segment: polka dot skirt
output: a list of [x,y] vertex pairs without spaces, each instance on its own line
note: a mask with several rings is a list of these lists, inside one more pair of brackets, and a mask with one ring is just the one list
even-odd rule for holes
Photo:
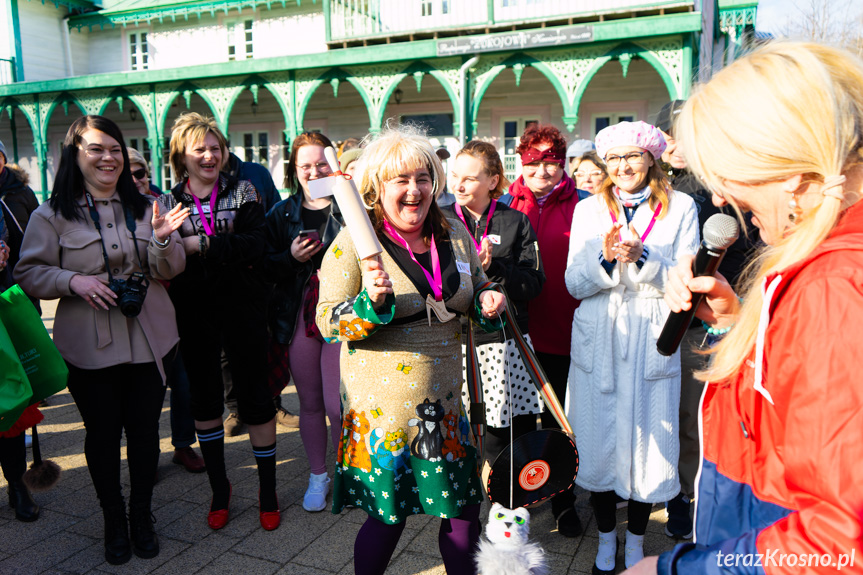
[[[513,340],[510,339],[503,343],[496,342],[477,345],[477,358],[482,381],[483,394],[486,407],[486,425],[493,427],[508,427],[510,423],[510,412],[516,415],[529,414],[537,414],[543,412],[543,403],[538,391],[531,380]],[[469,417],[470,397],[466,382],[462,389],[462,398]],[[509,402],[506,393],[507,378],[512,392],[512,398]],[[465,361],[463,365],[463,375],[466,381],[466,369],[467,353],[464,353]],[[529,336],[525,335],[526,341],[531,344]]]

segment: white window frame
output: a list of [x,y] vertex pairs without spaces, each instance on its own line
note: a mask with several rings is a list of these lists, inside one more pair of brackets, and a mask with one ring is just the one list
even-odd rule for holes
[[[240,18],[225,21],[226,35],[227,57],[228,61],[251,59],[254,57],[255,18]],[[233,48],[233,54],[230,52]]]
[[616,124],[621,116],[631,116],[634,121],[642,120],[647,122],[648,114],[648,100],[632,100],[628,101],[597,102],[584,103],[581,108],[580,117],[584,119],[581,123],[580,130],[580,138],[594,140],[596,135],[595,126],[596,119],[600,117],[611,117],[610,125]]
[[[242,160],[247,161],[251,161],[262,165],[271,171],[273,160],[273,148],[271,135],[269,130],[262,130],[248,129],[234,132],[231,141],[231,151]],[[252,135],[252,160],[246,159],[245,135]],[[261,163],[261,147],[259,144],[261,134],[266,135],[267,142],[265,154],[266,154],[266,163]]]
[[[520,157],[516,154],[509,155],[505,154],[505,122],[517,121],[516,139],[520,139],[528,122],[549,123],[550,110],[548,106],[523,106],[521,107],[508,107],[496,108],[492,110],[492,139],[504,165],[505,176],[511,181],[515,181],[521,174],[521,164]],[[507,163],[511,164],[511,168],[507,170]]]
[[125,32],[125,44],[126,62],[130,71],[149,70],[151,63],[149,45],[149,29],[144,28]]

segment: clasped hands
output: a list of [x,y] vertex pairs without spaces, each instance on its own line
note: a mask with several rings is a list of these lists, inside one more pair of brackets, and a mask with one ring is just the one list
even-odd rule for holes
[[623,241],[620,237],[620,231],[623,227],[623,223],[614,223],[611,227],[609,231],[602,234],[602,251],[604,259],[609,262],[618,261],[625,263],[634,263],[640,258],[643,252],[643,244],[637,231],[632,223],[629,224],[629,228],[632,235],[631,239]]

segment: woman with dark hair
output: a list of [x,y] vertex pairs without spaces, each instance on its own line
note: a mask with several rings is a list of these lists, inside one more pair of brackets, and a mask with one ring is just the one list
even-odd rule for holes
[[384,131],[365,149],[358,172],[363,174],[359,188],[384,251],[379,256],[360,261],[352,236],[344,230],[324,257],[317,325],[328,341],[344,341],[340,361],[345,416],[336,468],[333,512],[339,512],[346,506],[357,506],[369,514],[354,543],[354,569],[358,575],[383,574],[410,515],[425,514],[441,518],[438,542],[448,575],[474,575],[473,553],[479,538],[479,517],[482,494],[476,470],[477,453],[469,438],[467,421],[461,408],[462,360],[460,316],[467,316],[488,331],[501,328],[496,317],[505,310],[505,298],[499,292],[484,288],[485,278],[473,243],[463,225],[451,225],[434,200],[443,188],[443,166],[427,138],[405,127]]
[[593,575],[614,573],[617,548],[616,497],[629,500],[624,558],[627,569],[643,558],[643,540],[653,503],[664,502],[677,495],[679,488],[677,469],[679,443],[677,431],[681,372],[679,352],[667,358],[657,351],[656,342],[669,311],[663,299],[668,273],[682,257],[696,253],[700,237],[694,201],[688,195],[671,190],[658,160],[667,146],[659,129],[643,122],[623,122],[600,131],[596,138],[597,150],[609,168],[609,177],[592,197],[578,204],[574,213],[565,281],[570,293],[581,301],[571,321],[573,346],[566,411],[578,439],[581,466],[575,483],[590,492],[599,534],[598,550]]
[[294,139],[285,184],[294,191],[291,197],[277,204],[267,215],[267,252],[264,262],[264,269],[268,279],[277,285],[270,301],[269,323],[272,336],[279,345],[288,346],[290,366],[300,403],[300,432],[310,467],[309,483],[303,501],[303,508],[311,513],[324,510],[331,481],[326,471],[327,433],[326,417],[330,419],[330,432],[334,448],[338,445],[340,429],[337,424],[341,419],[339,395],[339,343],[326,343],[315,325],[315,308],[318,299],[319,271],[326,250],[343,225],[336,203],[329,198],[312,199],[309,189],[309,181],[330,175],[331,170],[324,155],[324,149],[332,146],[330,140],[320,133],[306,132]]
[[259,195],[250,182],[231,178],[220,171],[227,156],[227,142],[213,119],[194,113],[186,113],[177,118],[172,129],[170,160],[178,184],[158,201],[169,208],[181,204],[193,213],[179,230],[188,260],[186,270],[172,281],[169,292],[177,310],[177,321],[181,339],[180,347],[191,386],[192,408],[199,443],[213,495],[207,520],[210,529],[221,529],[228,523],[232,488],[227,476],[224,455],[224,390],[221,374],[221,350],[225,353],[233,379],[240,418],[248,424],[250,440],[257,465],[259,478],[259,522],[265,530],[274,530],[281,524],[276,488],[275,406],[268,386],[267,363],[266,301],[269,289],[254,267],[260,260],[265,248],[264,208]]
[[[526,129],[517,148],[522,160],[522,175],[510,186],[509,193],[513,198],[509,206],[527,215],[536,234],[543,263],[546,280],[539,295],[528,303],[529,329],[536,354],[558,398],[564,402],[570,359],[571,317],[579,302],[570,295],[566,288],[564,275],[572,217],[578,198],[574,181],[565,173],[564,164],[567,145],[559,130],[553,126],[533,124]],[[575,497],[571,491],[553,497],[551,504],[559,534],[574,538],[582,532],[582,526],[574,507]],[[541,417],[543,428],[555,429],[560,427],[547,410]]]
[[[165,391],[165,367],[178,340],[173,306],[163,286],[157,280],[170,279],[184,270],[185,257],[177,230],[188,217],[188,209],[160,210],[152,199],[139,194],[132,179],[128,154],[121,132],[114,122],[101,116],[85,116],[73,122],[65,138],[51,198],[34,211],[25,234],[15,277],[28,295],[42,299],[58,299],[53,339],[69,368],[68,388],[81,414],[86,431],[84,448],[88,466],[105,518],[105,559],[112,564],[126,563],[133,552],[141,558],[155,557],[160,549],[153,528],[150,505],[159,452],[158,423]],[[120,483],[120,439],[125,429],[131,487],[128,523]]]
[[[451,220],[459,219],[472,237],[482,266],[488,278],[506,288],[511,311],[529,343],[527,303],[540,293],[545,279],[535,233],[526,215],[497,201],[504,193],[508,184],[499,154],[492,144],[476,140],[467,143],[456,155],[452,162],[449,189],[455,198],[455,203],[442,209]],[[502,332],[477,335],[477,354],[481,372],[486,409],[486,436],[483,458],[491,464],[510,441],[510,436],[519,437],[536,429],[536,415],[542,412],[542,402],[528,376],[513,340],[504,338]],[[470,403],[465,389],[462,394],[466,404]],[[508,380],[512,393],[505,387]]]

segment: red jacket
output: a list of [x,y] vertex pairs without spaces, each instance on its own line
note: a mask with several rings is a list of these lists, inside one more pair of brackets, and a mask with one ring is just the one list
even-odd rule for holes
[[[765,304],[759,332],[763,334],[733,385],[708,385],[702,403],[703,462],[698,481],[698,508],[696,518],[696,544],[682,544],[660,558],[658,573],[851,573],[863,573],[863,381],[858,377],[863,369],[863,344],[858,337],[863,324],[863,201],[849,209],[829,238],[807,258],[765,281]],[[754,556],[748,564],[736,557]]]
[[527,215],[536,233],[546,280],[539,295],[528,303],[529,323],[529,333],[535,350],[539,352],[569,356],[573,315],[580,302],[572,297],[567,290],[564,279],[573,214],[578,198],[573,180],[564,173],[559,186],[551,192],[541,209],[534,195],[525,184],[522,176],[510,186],[509,194],[513,197],[509,206]]

